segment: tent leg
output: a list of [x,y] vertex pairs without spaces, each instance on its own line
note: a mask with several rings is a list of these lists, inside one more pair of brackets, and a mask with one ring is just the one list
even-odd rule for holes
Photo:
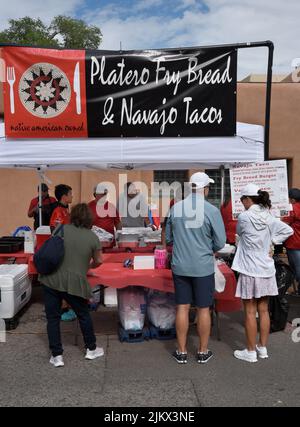
[[220,341],[221,341],[221,337],[220,326],[219,314],[218,311],[215,310],[216,320],[217,337],[217,340]]
[[49,183],[51,183],[51,180],[47,179],[47,178],[44,173],[42,167],[37,167],[37,173],[39,177],[39,189],[38,196],[39,202],[38,201],[39,212],[39,226],[42,226],[42,185],[45,181]]
[[221,179],[221,200],[220,205],[222,206],[224,202],[225,196],[225,169],[223,165],[221,167],[220,165]]
[[74,345],[77,346],[78,346],[79,329],[79,322],[78,318],[76,318],[74,324]]
[[39,191],[38,195],[39,199],[38,205],[39,209],[39,226],[42,226],[42,187],[42,180],[43,182],[41,168],[39,168],[38,167],[37,172],[39,176]]

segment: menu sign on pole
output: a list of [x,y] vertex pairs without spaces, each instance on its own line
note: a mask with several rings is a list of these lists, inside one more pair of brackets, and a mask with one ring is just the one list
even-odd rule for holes
[[287,170],[286,159],[280,160],[267,161],[260,163],[256,163],[237,165],[230,169],[230,181],[233,212],[233,216],[236,216],[245,210],[240,200],[241,194],[241,189],[250,183],[256,184],[260,189],[269,192],[272,205],[272,213],[278,217],[284,216],[290,209],[288,194],[288,189]]

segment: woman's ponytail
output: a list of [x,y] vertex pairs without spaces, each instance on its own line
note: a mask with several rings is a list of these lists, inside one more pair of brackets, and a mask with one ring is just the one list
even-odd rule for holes
[[265,191],[259,190],[258,191],[258,195],[256,196],[247,196],[254,202],[252,203],[257,204],[270,209],[271,207],[271,201],[269,197],[269,193]]
[[269,195],[270,194],[266,191],[259,190],[258,193],[257,202],[258,204],[264,206],[262,207],[268,208],[270,209],[272,205],[271,206],[271,201]]

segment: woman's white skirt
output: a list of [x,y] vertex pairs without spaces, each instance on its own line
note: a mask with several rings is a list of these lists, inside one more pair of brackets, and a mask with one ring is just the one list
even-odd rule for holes
[[257,298],[257,299],[268,296],[273,296],[278,295],[278,291],[276,279],[275,274],[273,276],[265,278],[263,277],[254,277],[246,275],[241,273],[239,276],[235,296],[244,299],[248,299]]

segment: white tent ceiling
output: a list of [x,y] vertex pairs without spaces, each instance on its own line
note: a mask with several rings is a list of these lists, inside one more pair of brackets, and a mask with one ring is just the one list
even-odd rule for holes
[[216,168],[222,165],[228,166],[232,164],[243,162],[259,162],[264,160],[264,130],[262,126],[242,123],[237,123],[237,137],[201,138],[118,138],[60,139],[11,139],[5,138],[4,123],[0,123],[0,168],[7,168],[17,167],[26,168],[60,169],[67,170],[104,169],[110,168],[114,169],[186,169],[203,167],[208,168]]

